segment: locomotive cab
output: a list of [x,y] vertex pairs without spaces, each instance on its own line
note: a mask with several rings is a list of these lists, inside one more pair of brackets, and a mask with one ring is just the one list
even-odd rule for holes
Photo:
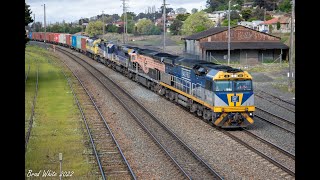
[[254,104],[253,86],[251,77],[249,77],[247,72],[240,72],[234,73],[228,74],[230,73],[219,72],[220,75],[215,77],[213,81],[214,102],[214,113],[213,117],[215,125],[225,128],[244,127],[248,126],[249,124],[253,124],[253,113],[255,109]]

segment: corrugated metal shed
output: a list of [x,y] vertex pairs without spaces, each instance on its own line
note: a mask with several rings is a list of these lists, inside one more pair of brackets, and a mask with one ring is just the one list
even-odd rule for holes
[[208,29],[208,30],[193,34],[189,36],[187,36],[181,39],[186,40],[197,40],[211,35],[224,31],[228,29],[228,27],[216,27],[212,28]]
[[[240,49],[289,49],[289,47],[283,43],[281,42],[231,42],[230,44],[230,48],[231,50]],[[207,50],[227,50],[228,48],[228,43],[226,42],[202,42],[201,44],[200,42],[200,47]]]

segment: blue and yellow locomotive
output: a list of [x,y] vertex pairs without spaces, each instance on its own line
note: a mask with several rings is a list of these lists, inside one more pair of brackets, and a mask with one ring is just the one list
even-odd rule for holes
[[211,121],[217,126],[225,128],[244,127],[253,123],[253,112],[255,111],[252,78],[248,72],[228,66],[212,63],[206,61],[183,58],[177,58],[166,64],[166,72],[164,76],[169,76],[165,78],[159,83],[164,87],[165,87],[169,97],[177,100],[175,101],[191,110],[189,112],[194,112],[205,119]]
[[[78,36],[72,35],[69,42],[66,46],[81,52],[95,60],[104,64],[109,67],[114,69],[151,90],[185,107],[191,112],[196,114],[206,120],[211,122],[216,126],[224,128],[230,128],[245,127],[254,123],[253,118],[253,114],[255,110],[252,77],[248,72],[228,66],[209,62],[201,60],[191,59],[153,50],[140,48],[126,45],[119,45],[96,38],[81,37],[78,41]],[[31,36],[37,40],[37,33]]]

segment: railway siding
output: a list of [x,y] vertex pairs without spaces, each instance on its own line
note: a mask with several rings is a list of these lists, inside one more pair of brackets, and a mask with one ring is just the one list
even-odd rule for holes
[[[89,151],[84,142],[85,135],[81,128],[81,121],[79,121],[79,113],[77,108],[73,101],[73,98],[65,78],[63,75],[55,65],[51,63],[53,57],[52,57],[48,51],[42,48],[31,46],[27,46],[26,53],[30,52],[32,54],[38,59],[39,67],[39,88],[35,110],[35,116],[25,157],[25,174],[27,178],[27,172],[42,172],[50,170],[56,172],[58,178],[59,170],[59,153],[63,153],[63,170],[73,172],[71,179],[78,179],[81,177],[92,179],[97,178],[92,172],[92,165],[88,162],[89,156],[85,152]],[[31,80],[29,75],[27,83]]]
[[[134,82],[130,81],[125,77],[106,67],[88,58],[88,62],[100,70],[105,74],[110,77],[134,96],[146,107],[147,107],[164,123],[170,128],[189,145],[199,153],[203,159],[204,159],[226,179],[231,178],[257,178],[257,179],[265,177],[278,179],[279,173],[271,174],[279,169],[274,166],[266,166],[259,161],[256,161],[257,155],[249,151],[244,152],[244,147],[238,144],[230,138],[201,121],[200,119],[188,113],[182,108],[168,101]],[[201,130],[201,133],[192,133],[198,131]],[[86,59],[87,57],[80,55],[78,55]]]

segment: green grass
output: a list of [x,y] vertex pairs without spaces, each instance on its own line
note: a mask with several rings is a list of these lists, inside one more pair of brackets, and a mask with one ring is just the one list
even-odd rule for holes
[[36,65],[37,59],[33,53],[26,53],[26,65],[25,74],[27,73],[29,64],[30,64],[30,70],[28,74],[28,76],[25,87],[25,133],[27,131],[31,114],[32,104],[33,104],[33,100],[35,93],[36,84],[37,74],[37,63]]
[[[288,83],[284,84],[285,83],[279,84],[274,83],[273,85],[272,83],[273,88],[277,89],[283,92],[288,92]],[[295,93],[295,84],[293,81],[293,84],[292,93]]]
[[[74,171],[72,177],[64,177],[70,179],[99,179],[92,175],[93,169],[93,165],[88,163],[89,157],[84,152],[92,151],[83,143],[87,136],[81,128],[82,120],[78,109],[75,103],[69,86],[64,76],[57,66],[50,62],[54,60],[53,58],[47,50],[33,46],[27,46],[26,51],[26,62],[31,61],[33,72],[35,69],[38,60],[39,68],[39,87],[35,111],[35,116],[25,160],[25,176],[30,169],[33,172],[39,172],[41,169],[40,177],[45,169],[55,171],[59,176],[59,162],[58,157],[59,153],[63,153],[63,160],[62,169],[65,171]],[[36,87],[28,77],[26,92],[26,96],[32,96],[32,87]],[[29,107],[26,100],[26,112]],[[58,176],[51,179],[58,179]]]
[[249,73],[254,72],[270,72],[281,71],[285,69],[288,69],[288,63],[264,63],[262,64],[255,65],[253,66],[249,66],[247,70],[248,70]]

